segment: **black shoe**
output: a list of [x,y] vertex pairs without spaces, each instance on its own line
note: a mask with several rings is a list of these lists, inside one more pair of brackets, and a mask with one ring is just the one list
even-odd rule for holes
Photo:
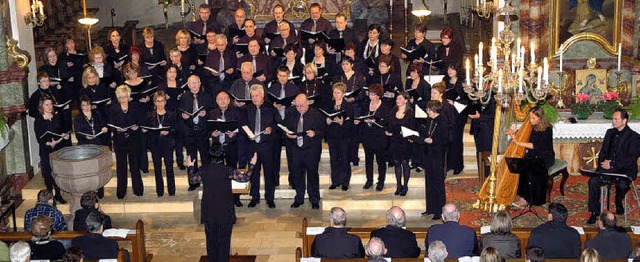
[[235,207],[242,207],[244,206],[242,202],[238,199],[236,200],[235,201]]
[[359,162],[353,162],[353,166],[359,166]]
[[400,196],[406,196],[408,192],[408,187],[406,186],[405,185],[402,189],[401,193],[400,191]]
[[200,184],[193,184],[189,186],[188,191],[193,191],[199,187],[200,187]]
[[416,166],[416,172],[422,172],[423,170],[423,168],[418,166],[417,168]]
[[339,186],[335,185],[332,185],[327,189],[331,190],[335,189]]
[[587,221],[587,224],[595,224],[596,220],[597,221],[599,214],[600,213],[594,212],[593,211]]
[[624,215],[625,213],[625,212],[624,208],[616,208],[616,214],[619,215]]
[[426,211],[424,212],[422,212],[421,215],[422,216],[424,217],[425,216],[431,215],[431,213],[429,213]]
[[376,187],[376,191],[382,191],[384,188],[384,183],[378,183]]
[[272,209],[275,208],[276,208],[276,204],[272,201],[267,201],[267,204],[268,208]]
[[454,170],[453,175],[459,175],[462,171],[462,169],[458,170]]
[[57,195],[53,198],[55,199],[56,203],[61,204],[67,204],[67,202],[61,195]]
[[295,189],[295,185],[293,183],[289,183],[290,190],[291,189]]
[[373,183],[371,180],[367,180],[363,187],[363,189],[370,189],[372,187]]
[[442,219],[441,215],[435,215],[430,219],[433,220],[441,220]]
[[169,193],[169,196],[175,196],[175,192],[171,193]]
[[342,191],[347,191],[349,188],[349,186],[342,185],[344,186],[341,187]]
[[258,200],[251,200],[249,204],[248,203],[248,208],[253,208],[257,206],[258,203],[259,205],[260,201]]
[[390,168],[395,166],[395,163],[393,162],[388,162],[388,167]]
[[180,169],[178,170],[185,170],[186,169],[184,165],[183,164],[179,164],[176,166]]
[[399,195],[402,190],[402,188],[401,187],[397,187],[396,192],[395,190],[394,195],[397,195],[395,196]]
[[140,171],[145,174],[148,174],[149,172],[149,170],[147,169],[141,169]]
[[320,207],[318,203],[312,203],[312,209],[318,210]]
[[303,203],[294,202],[290,207],[292,208],[296,208],[300,207]]
[[158,197],[159,198],[163,197],[163,194],[159,194],[157,195]]

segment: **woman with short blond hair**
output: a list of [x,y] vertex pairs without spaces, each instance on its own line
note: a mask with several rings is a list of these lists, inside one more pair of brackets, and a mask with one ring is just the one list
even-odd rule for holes
[[32,221],[31,230],[32,238],[28,243],[31,249],[31,260],[57,260],[62,259],[66,251],[63,244],[60,242],[51,238],[52,228],[52,223],[51,218],[44,216],[38,216]]

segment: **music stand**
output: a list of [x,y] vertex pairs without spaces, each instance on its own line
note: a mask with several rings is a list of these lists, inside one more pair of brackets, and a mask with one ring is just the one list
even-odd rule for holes
[[[505,158],[508,168],[511,173],[519,174],[519,187],[525,187],[522,192],[527,192],[520,195],[527,200],[527,205],[520,213],[513,217],[514,220],[523,215],[530,212],[543,221],[545,220],[535,211],[534,205],[542,205],[546,203],[545,188],[546,184],[547,170],[542,159],[536,158]],[[534,190],[538,191],[534,194]],[[539,178],[541,177],[545,180]]]
[[610,205],[609,201],[610,195],[609,195],[611,183],[620,179],[625,179],[633,182],[630,177],[625,174],[615,173],[609,173],[590,170],[580,169],[579,171],[581,175],[591,177],[596,177],[594,176],[600,177],[604,185],[601,186],[601,195],[600,199],[601,211],[610,209]]

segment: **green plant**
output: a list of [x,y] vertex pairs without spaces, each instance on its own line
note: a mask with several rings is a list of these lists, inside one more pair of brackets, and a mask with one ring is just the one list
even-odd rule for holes
[[616,91],[610,91],[608,92],[603,93],[602,98],[602,102],[601,102],[597,105],[597,109],[603,112],[603,117],[607,119],[611,119],[614,110],[623,106],[619,103],[618,94]]
[[545,116],[550,123],[554,124],[558,122],[559,116],[559,115],[556,109],[552,106],[545,100],[546,101],[539,106],[543,109]]
[[630,115],[630,120],[640,120],[640,97],[635,97],[631,99],[631,103],[624,109],[627,109]]
[[1,113],[0,114],[0,136],[5,136],[6,132],[8,131],[6,127],[7,127],[8,122],[8,118],[5,114]]
[[581,118],[585,119],[593,113],[594,109],[592,105],[590,103],[590,96],[587,94],[582,93],[578,93],[576,96],[576,103],[575,103],[570,106],[572,113],[573,114],[578,116],[578,118]]

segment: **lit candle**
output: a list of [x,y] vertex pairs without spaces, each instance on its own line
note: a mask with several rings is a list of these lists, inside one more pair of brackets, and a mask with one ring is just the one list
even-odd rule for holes
[[621,71],[621,55],[622,57],[621,43],[619,43],[618,48],[618,56],[617,65],[618,71]]
[[408,0],[405,0],[404,3],[404,8],[407,9],[408,5]]
[[559,71],[561,71],[562,73],[563,69],[563,50],[561,50],[560,54],[560,58]]
[[391,6],[393,5],[393,0],[389,0],[390,7]]
[[520,47],[521,50],[520,55],[521,55],[520,58],[520,68],[523,69],[524,69],[524,65],[525,61],[524,56],[525,58],[525,47],[523,46]]
[[498,75],[498,91],[496,92],[501,93],[503,92],[502,82],[503,78],[503,71],[504,70],[500,69]]
[[519,87],[518,91],[519,93],[523,93],[523,74],[524,70],[519,70]]
[[480,71],[478,73],[478,85],[477,89],[480,90],[484,89],[483,88],[483,73],[480,67]]
[[478,54],[475,54],[474,57],[474,69],[475,73],[477,73],[478,67]]
[[185,13],[185,0],[181,0],[181,12],[184,13]]
[[479,7],[480,5],[480,1],[478,0],[476,0],[476,7]]
[[483,57],[483,43],[481,42],[479,43],[478,60],[478,65],[481,66],[482,66],[483,62],[482,63]]
[[470,61],[467,57],[466,64],[466,84],[469,85],[470,85]]
[[34,2],[31,6],[31,11],[33,19],[34,18],[36,18],[36,9],[35,4]]
[[511,73],[515,73],[516,69],[516,54],[511,54]]
[[43,8],[43,3],[41,1],[37,1],[39,9],[39,13],[40,15],[44,15]]
[[491,53],[492,71],[496,71],[497,69],[497,47],[494,45],[492,45]]
[[520,53],[521,39],[519,36],[517,39],[516,50],[516,54],[519,59],[520,57]]
[[549,68],[548,59],[545,57],[543,61],[543,76],[544,84],[547,85],[549,84],[549,76],[548,72]]
[[532,42],[530,44],[530,49],[531,55],[530,53],[531,59],[531,63],[534,64],[535,62],[535,44],[536,43]]
[[537,84],[537,85],[536,89],[540,90],[541,89],[542,81],[541,83],[542,77],[542,67],[538,66]]

